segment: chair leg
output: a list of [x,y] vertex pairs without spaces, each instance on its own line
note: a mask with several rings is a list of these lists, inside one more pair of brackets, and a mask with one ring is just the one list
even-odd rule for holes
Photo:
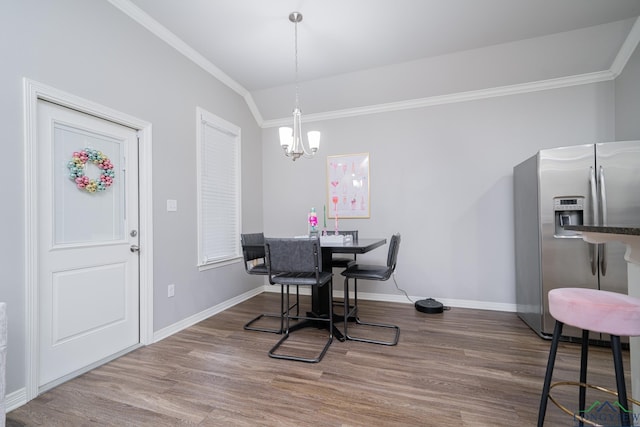
[[544,382],[540,405],[537,426],[539,427],[543,427],[545,418],[550,388],[557,351],[559,341],[563,327],[563,322],[556,321],[553,334],[548,360]]
[[[336,300],[335,302],[334,300],[334,307],[335,307],[339,306],[344,308],[344,298],[342,302]],[[348,306],[347,304],[347,310],[344,310],[344,313],[347,313],[349,309],[350,310],[351,310],[355,307],[354,306],[349,304]],[[350,313],[352,314],[348,317],[352,317],[353,313]],[[354,281],[357,281],[357,279],[354,279]]]
[[[582,333],[581,358],[580,377],[579,404],[579,415],[584,416],[585,405],[586,401],[586,393],[587,371],[588,348],[589,344],[589,330],[583,330]],[[581,419],[579,422],[579,426],[583,426],[584,423]]]
[[[285,312],[284,305],[284,297],[283,288],[281,284],[281,307],[280,314],[266,313],[261,314],[251,320],[244,325],[245,330],[274,333],[278,334],[282,334],[284,327],[284,316]],[[278,329],[274,328],[267,328],[252,326],[251,325],[263,318],[280,318],[280,326]],[[299,299],[297,299],[296,306],[298,306]]]
[[[328,319],[320,319],[316,317],[296,316],[290,316],[290,310],[294,307],[289,305],[289,286],[287,285],[286,311],[285,318],[285,327],[283,335],[275,345],[269,350],[268,355],[273,358],[297,361],[311,363],[316,363],[320,362],[326,353],[333,340],[333,318],[332,295],[332,281],[330,280],[327,285],[329,286],[329,314]],[[297,356],[282,354],[277,354],[276,351],[290,336],[290,318],[297,320],[304,320],[328,322],[329,328],[329,336],[321,351],[316,357],[310,358],[306,358]],[[298,287],[296,286],[296,291],[298,291]]]
[[[344,333],[345,339],[350,340],[390,346],[398,344],[400,330],[398,326],[389,324],[365,322],[360,319],[358,313],[357,290],[357,280],[354,278],[354,302],[353,307],[349,308],[349,298],[348,300],[349,288],[348,277],[345,277],[344,286],[344,300],[345,298],[344,307],[345,311],[344,316]],[[390,341],[377,340],[355,337],[348,334],[347,326],[349,317],[354,316],[356,325],[360,325],[390,329],[394,329],[394,338]]]
[[356,310],[354,305],[350,312],[349,297],[348,278],[346,278],[345,283],[343,289],[344,293],[343,302],[343,321],[344,335],[345,339],[349,339],[348,330],[348,323],[349,317],[356,314],[355,312]]
[[296,286],[296,316],[299,316],[300,314],[300,309],[299,292],[299,286]]
[[286,309],[284,314],[285,324],[285,330],[288,336],[290,329],[290,308],[291,310],[290,303],[290,286],[286,284]]
[[627,396],[624,376],[623,361],[622,356],[620,336],[611,335],[611,346],[613,354],[615,372],[618,396],[618,402],[621,406],[620,411],[620,416],[621,426],[630,426],[630,412]]
[[[281,326],[281,333],[285,331],[285,327],[284,322],[285,322],[285,318],[288,314],[289,307],[288,292],[288,287],[287,289],[287,293],[286,306],[285,303],[285,290],[283,285],[281,285],[281,318],[280,322]],[[287,330],[288,332],[288,328],[287,326]]]
[[244,325],[244,329],[246,330],[264,332],[269,332],[278,334],[282,334],[282,328],[263,328],[250,326],[254,323],[258,321],[263,318],[271,317],[276,318],[281,318],[281,315],[264,313],[259,315],[248,322]]

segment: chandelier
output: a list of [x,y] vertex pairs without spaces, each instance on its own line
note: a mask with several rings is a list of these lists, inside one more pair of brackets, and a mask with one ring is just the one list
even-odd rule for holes
[[309,152],[305,147],[302,138],[302,130],[301,111],[299,107],[299,92],[298,69],[298,37],[297,24],[301,22],[303,17],[301,13],[297,12],[292,12],[289,16],[289,20],[294,23],[295,29],[294,33],[295,45],[295,106],[293,112],[293,128],[289,127],[280,127],[279,132],[280,144],[283,149],[286,156],[291,157],[294,161],[300,157],[310,158],[314,156],[319,148],[320,140],[320,131],[311,131],[307,133]]

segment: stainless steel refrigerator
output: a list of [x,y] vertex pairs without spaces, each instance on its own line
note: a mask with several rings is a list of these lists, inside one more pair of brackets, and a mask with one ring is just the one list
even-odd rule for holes
[[[578,287],[627,293],[627,265],[624,259],[625,245],[617,243],[595,245],[584,242],[578,233],[564,230],[562,226],[567,224],[626,225],[640,225],[640,141],[625,141],[573,146],[542,150],[514,168],[516,295],[518,315],[540,336],[548,338],[553,334],[554,320],[548,312],[547,293],[553,288]],[[579,330],[565,326],[563,333],[566,337],[580,337]],[[609,337],[592,334],[589,339],[607,341]]]

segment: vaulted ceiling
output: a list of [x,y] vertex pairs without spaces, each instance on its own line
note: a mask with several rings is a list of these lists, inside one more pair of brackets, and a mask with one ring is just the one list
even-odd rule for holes
[[288,19],[289,12],[300,11],[304,17],[298,28],[300,96],[303,113],[316,118],[375,110],[385,106],[405,107],[417,103],[428,103],[441,98],[518,87],[542,88],[549,86],[611,79],[616,60],[623,61],[633,52],[640,36],[640,24],[635,24],[640,12],[640,0],[179,0],[109,0],[115,5],[244,96],[261,125],[273,125],[290,114],[294,99],[294,26]]

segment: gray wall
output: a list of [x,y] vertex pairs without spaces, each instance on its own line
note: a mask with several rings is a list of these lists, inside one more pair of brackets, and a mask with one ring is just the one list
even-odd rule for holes
[[628,62],[620,76],[616,79],[615,90],[615,128],[617,140],[640,140],[640,47],[636,47],[635,51]]
[[[242,128],[243,206],[243,225],[246,230],[260,230],[262,226],[262,189],[261,132],[242,98],[105,1],[67,0],[48,1],[34,0],[4,0],[0,5],[0,51],[3,57],[0,72],[0,116],[2,120],[2,148],[5,161],[0,173],[2,184],[0,258],[2,277],[0,284],[0,300],[8,302],[9,330],[7,394],[25,387],[25,340],[24,237],[25,227],[23,165],[24,161],[22,77],[28,78],[147,121],[153,124],[154,330],[159,330],[261,285],[262,280],[251,280],[239,264],[199,273],[196,264],[196,195],[195,108],[199,106]],[[178,212],[166,212],[166,199],[178,199]],[[176,283],[175,298],[166,298],[168,283]]]
[[[433,297],[460,306],[515,309],[515,285],[512,176],[512,167],[544,148],[612,140],[614,133],[614,83],[610,81],[566,88],[409,110],[304,124],[306,130],[316,129],[323,132],[319,157],[293,162],[282,155],[277,140],[277,129],[264,129],[265,182],[264,225],[268,235],[304,233],[307,211],[314,206],[320,213],[326,201],[326,156],[365,152],[370,153],[371,219],[342,219],[340,228],[360,230],[360,236],[387,237],[398,231],[402,233],[397,272],[398,285],[414,297]],[[405,300],[390,281],[383,283],[371,282],[359,285],[360,291],[388,294],[390,299]],[[386,249],[379,249],[362,258],[379,262],[385,262]]]

